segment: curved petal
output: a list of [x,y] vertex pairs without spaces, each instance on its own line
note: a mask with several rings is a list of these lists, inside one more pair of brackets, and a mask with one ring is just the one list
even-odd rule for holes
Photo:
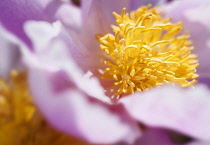
[[[62,80],[62,75],[57,76],[48,70],[40,69],[34,67],[30,69],[29,76],[29,83],[31,91],[36,103],[48,121],[55,127],[60,130],[86,140],[92,143],[115,143],[119,141],[133,142],[139,134],[137,128],[137,124],[126,116],[122,116],[124,115],[123,109],[118,106],[115,108],[108,105],[102,103],[97,100],[87,96],[87,95],[77,88],[70,82],[62,85],[67,85],[69,87],[65,89],[55,89],[55,84],[50,84],[50,80],[55,79],[61,79],[62,83],[67,80]],[[59,83],[59,80],[53,83]],[[51,78],[55,76],[57,78]],[[61,87],[61,85],[58,86]]]
[[[51,39],[59,34],[61,30],[61,25],[58,21],[52,24],[44,21],[27,21],[24,26],[24,30],[25,32],[32,42],[34,47],[34,51],[38,53],[38,52],[43,51],[43,47],[44,49],[48,44]],[[37,37],[38,36],[40,37]]]
[[[129,9],[129,1],[125,0],[114,0],[116,1],[108,0],[95,1],[93,0],[83,0],[82,3],[82,14],[84,26],[85,26],[88,24],[90,26],[96,25],[95,26],[100,28],[97,30],[102,30],[107,29],[106,26],[109,30],[110,25],[115,23],[115,20],[113,16],[112,17],[112,12],[121,13],[122,9],[125,7]],[[99,33],[96,31],[95,31],[96,32],[95,34]]]
[[77,42],[79,38],[79,40],[80,40],[77,45],[81,45],[82,48],[86,49],[86,51],[92,54],[93,53],[100,53],[101,51],[99,47],[99,43],[97,41],[95,37],[96,34],[104,34],[112,32],[111,29],[111,24],[115,24],[115,20],[113,16],[112,17],[112,12],[116,11],[114,12],[120,13],[123,7],[127,7],[129,2],[130,1],[122,0],[114,0],[116,1],[108,0],[102,0],[98,1],[92,0],[83,0],[81,4],[82,12],[82,26],[80,31],[75,33],[75,42]]
[[203,141],[194,141],[192,142],[184,145],[209,145],[210,143],[210,141],[205,141],[207,142]]
[[197,79],[199,83],[204,84],[210,88],[210,74],[208,75],[203,75],[201,76]]
[[188,32],[191,36],[190,38],[193,42],[193,46],[195,46],[194,52],[198,55],[200,65],[197,70],[198,70],[198,74],[203,75],[209,75],[210,73],[210,67],[208,62],[210,61],[209,55],[210,51],[210,25],[209,27],[210,20],[206,14],[210,13],[210,4],[208,0],[196,1],[198,0],[187,0],[183,1],[173,1],[167,5],[164,5],[160,8],[165,11],[167,18],[168,16],[174,18],[171,20],[175,21],[179,21],[183,22],[184,30]]
[[20,69],[21,67],[21,59],[20,48],[20,44],[21,42],[14,36],[7,31],[0,25],[0,77],[7,78],[12,69]]
[[82,20],[81,15],[81,9],[70,3],[63,3],[57,10],[55,16],[55,18],[61,21],[66,27],[75,31],[79,31],[79,29],[81,29],[82,22],[80,21]]
[[133,10],[137,9],[138,8],[142,5],[146,5],[151,4],[153,6],[161,4],[167,2],[167,0],[130,0],[130,9]]
[[150,126],[167,128],[172,129],[193,137],[205,140],[208,140],[210,137],[210,128],[209,124],[210,120],[210,91],[205,87],[201,85],[197,85],[199,86],[195,86],[195,89],[184,89],[173,86],[168,86],[151,89],[146,92],[142,93],[136,93],[132,96],[128,96],[127,98],[123,98],[121,101],[125,106],[129,113],[136,119]]
[[[0,10],[1,8],[0,19],[1,23],[10,31],[14,33],[16,35],[29,46],[31,46],[31,42],[29,38],[28,38],[23,30],[23,26],[26,21],[31,20],[41,20],[51,22],[56,21],[54,20],[59,19],[61,20],[66,24],[73,26],[78,27],[77,25],[80,25],[80,16],[79,18],[80,11],[76,8],[70,3],[64,2],[61,0],[4,0],[0,1]],[[73,22],[70,24],[68,23]],[[68,10],[71,9],[71,11]]]
[[[76,63],[78,58],[73,59],[75,54],[79,53],[77,49],[70,51],[68,50],[70,49],[74,49],[75,47],[76,46],[72,46],[71,40],[72,39],[67,37],[69,36],[62,33],[64,33],[60,27],[58,22],[54,25],[51,24],[43,21],[44,22],[29,21],[31,22],[26,23],[25,28],[26,32],[31,39],[34,44],[35,48],[34,53],[38,56],[40,56],[40,60],[47,63],[44,65],[48,65],[53,67],[56,66],[56,67],[64,69],[66,71],[70,78],[72,78],[77,85],[91,96],[101,97],[100,98],[100,99],[108,102],[110,101],[104,94],[102,87],[98,87],[100,86],[97,80],[94,78],[91,79],[85,78],[81,81],[80,77],[85,74],[84,73],[81,69],[79,69]],[[87,89],[87,83],[94,83],[95,87],[98,86],[96,90],[93,89],[89,84]],[[30,53],[26,50],[28,49],[23,49],[24,54],[28,54],[25,56],[31,56],[29,55]],[[35,45],[38,44],[40,45]]]
[[[53,126],[65,132],[93,143],[115,143],[119,141],[132,142],[141,134],[135,121],[128,116],[122,105],[113,106],[110,102],[109,98],[105,96],[103,91],[96,79],[88,80],[84,78],[82,72],[71,58],[68,51],[68,47],[62,38],[58,37],[50,40],[45,48],[34,51],[37,53],[31,53],[24,48],[24,61],[29,70],[28,75],[30,89],[36,103],[47,119]],[[45,22],[32,22],[27,25],[39,25],[41,30],[50,25]],[[36,33],[37,37],[41,37],[39,33]],[[32,29],[31,31],[27,31],[27,33],[33,33]],[[35,42],[40,40],[36,38]],[[48,28],[53,30],[53,27]],[[51,36],[45,38],[47,39]]]
[[175,143],[173,143],[171,138],[169,134],[166,130],[155,128],[150,128],[146,130],[141,138],[136,142],[134,143],[137,145],[175,145]]

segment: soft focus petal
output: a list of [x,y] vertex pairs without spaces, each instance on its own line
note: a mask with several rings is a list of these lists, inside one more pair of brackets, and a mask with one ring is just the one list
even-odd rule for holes
[[71,4],[72,3],[63,2],[60,0],[1,0],[0,3],[0,10],[1,8],[0,19],[1,23],[9,30],[15,34],[30,46],[31,46],[31,44],[30,40],[26,35],[23,30],[23,26],[26,21],[31,20],[42,20],[52,22],[58,19],[62,20],[65,24],[73,26],[78,27],[77,25],[80,25],[80,11]]
[[142,137],[134,144],[139,145],[174,145],[176,144],[172,143],[172,140],[169,134],[166,130],[155,128],[148,128],[144,133]]
[[210,138],[210,128],[209,124],[210,120],[210,91],[206,87],[202,86],[196,86],[194,90],[189,88],[189,89],[176,88],[175,86],[167,86],[163,87],[158,87],[147,91],[142,93],[135,93],[135,94],[122,99],[121,101],[125,106],[128,111],[132,116],[141,122],[146,124],[150,126],[168,128],[173,129],[180,132],[196,138],[207,140]]
[[84,49],[86,49],[87,53],[91,53],[91,55],[98,55],[101,51],[99,48],[99,44],[96,39],[95,35],[100,33],[103,34],[111,32],[111,24],[115,24],[115,20],[111,13],[114,12],[114,11],[120,13],[123,7],[127,7],[128,3],[128,1],[124,0],[114,0],[116,1],[108,0],[102,0],[98,1],[92,0],[84,0],[81,2],[82,12],[82,26],[79,32],[77,32],[73,35],[72,33],[70,34],[74,36],[76,44],[79,46]]
[[[2,23],[6,28],[14,33],[24,41],[28,44],[31,44],[29,39],[27,37],[23,31],[23,25],[25,21],[30,20],[50,20],[46,15],[44,12],[44,7],[45,6],[41,5],[40,1],[28,0],[1,0],[0,3],[0,7],[1,11],[0,16],[0,20]],[[43,0],[44,3],[47,0]]]
[[193,141],[193,142],[185,144],[186,145],[209,145],[210,143],[210,141],[205,142],[203,141]]
[[21,67],[21,62],[20,57],[21,59],[20,48],[20,43],[18,39],[7,31],[0,25],[0,77],[2,77],[6,78],[9,74],[12,69],[20,69]]
[[205,76],[203,75],[198,78],[198,82],[206,85],[210,88],[210,76]]
[[[116,1],[108,0],[102,0],[98,1],[90,0],[83,0],[82,3],[82,13],[84,26],[86,26],[88,24],[89,26],[93,26],[94,25],[100,29],[95,29],[101,31],[108,29],[109,29],[110,25],[115,23],[115,19],[112,15],[112,12],[116,12],[119,13],[121,12],[123,7],[129,8],[129,1],[125,0],[114,0]],[[95,34],[99,33],[91,28],[92,30],[96,32]]]
[[167,1],[165,0],[130,0],[130,9],[133,10],[137,9],[142,5],[146,5],[151,4],[153,6],[164,3],[165,2]]
[[[29,81],[30,89],[36,103],[47,119],[53,126],[63,131],[93,143],[115,143],[119,141],[132,142],[140,135],[138,127],[135,121],[130,118],[126,113],[124,109],[120,104],[116,106],[111,105],[108,97],[104,98],[105,96],[102,89],[96,79],[87,81],[82,75],[83,74],[69,55],[68,48],[62,39],[58,37],[49,41],[48,47],[41,50],[39,49],[36,54],[33,54],[28,51],[24,51],[24,60],[29,70]],[[45,29],[48,25],[53,32],[54,27],[44,22],[30,22],[26,28],[27,30],[31,24],[33,28],[36,25],[40,26],[40,30]],[[40,40],[36,38],[29,33],[33,33],[32,29],[31,31],[27,31],[33,40],[34,43]],[[37,38],[41,34],[37,33]]]
[[78,7],[77,7],[70,3],[63,3],[57,10],[55,16],[55,18],[61,21],[67,28],[72,29],[75,31],[79,31],[77,30],[81,29],[82,22],[80,21],[82,20],[81,15],[81,9]]
[[[73,79],[76,84],[83,90],[91,96],[101,97],[100,98],[100,99],[108,102],[110,101],[104,94],[103,88],[98,86],[100,86],[98,82],[95,78],[89,79],[85,79],[84,77],[81,81],[81,76],[85,74],[84,73],[83,71],[77,67],[76,62],[70,57],[73,56],[76,52],[77,54],[77,49],[75,49],[75,53],[71,54],[73,50],[69,52],[69,49],[73,49],[71,45],[71,39],[63,33],[58,35],[56,38],[55,35],[56,34],[61,31],[63,32],[58,23],[54,25],[51,24],[46,22],[40,22],[32,21],[27,23],[26,22],[25,28],[26,32],[30,38],[31,38],[33,43],[41,43],[41,45],[35,45],[33,46],[37,46],[34,51],[36,55],[41,57],[39,59],[43,61],[42,65],[44,65],[44,62],[51,67],[55,67],[59,69],[61,68],[65,70],[69,76],[69,77]],[[86,85],[89,83],[94,83],[95,87],[94,87],[90,85]],[[24,53],[28,55],[29,52],[25,51]],[[39,32],[35,32],[38,30],[39,28]],[[40,36],[42,35],[46,37],[44,37]],[[37,29],[32,29],[32,28],[36,28]],[[97,90],[95,90],[96,88],[97,86]],[[37,47],[40,46],[42,47]]]
[[191,36],[191,38],[190,38],[193,42],[193,46],[195,46],[194,52],[198,55],[200,65],[197,70],[198,70],[198,74],[206,76],[210,76],[210,68],[209,64],[210,58],[209,59],[210,49],[210,27],[209,22],[210,24],[210,19],[208,15],[206,14],[210,13],[210,4],[208,0],[204,0],[200,1],[196,0],[191,0],[177,1],[175,0],[167,5],[164,5],[160,8],[165,12],[167,17],[173,17],[173,19],[172,20],[176,22],[179,21],[183,22],[184,30],[188,32]]
[[[41,25],[32,25],[37,22],[35,21],[30,21],[26,23],[24,29],[29,38],[32,40],[34,47],[36,52],[43,51],[43,47],[44,48],[48,45],[49,41],[59,33],[61,28],[60,29],[61,25],[59,22],[56,22],[52,24],[40,21],[36,23],[38,23]],[[40,37],[37,37],[38,36]]]

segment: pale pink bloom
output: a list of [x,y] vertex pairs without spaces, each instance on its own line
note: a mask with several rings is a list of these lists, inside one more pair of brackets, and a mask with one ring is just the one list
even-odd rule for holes
[[[28,79],[31,92],[37,105],[49,122],[55,127],[60,130],[92,143],[102,143],[106,144],[123,143],[137,144],[142,145],[147,143],[152,145],[154,143],[150,137],[156,140],[156,144],[165,145],[173,144],[168,133],[163,129],[173,130],[184,134],[196,139],[205,140],[210,140],[210,91],[206,86],[201,84],[195,85],[195,89],[190,88],[184,89],[171,85],[153,88],[144,92],[136,92],[113,103],[108,95],[104,93],[104,87],[109,88],[114,88],[114,85],[108,81],[101,80],[98,70],[103,68],[102,64],[105,56],[99,49],[99,44],[94,37],[98,33],[106,33],[110,32],[110,24],[114,24],[114,20],[111,16],[112,11],[120,12],[122,8],[127,6],[129,11],[137,1],[122,1],[118,0],[114,1],[105,1],[83,0],[81,9],[72,5],[69,2],[59,1],[59,5],[55,4],[53,8],[57,6],[52,16],[52,19],[59,19],[61,23],[57,22],[52,24],[47,22],[41,22],[31,21],[26,23],[24,27],[25,35],[23,40],[28,39],[27,42],[31,42],[30,47],[34,51],[30,51],[27,46],[23,47],[24,61],[28,69]],[[203,49],[195,47],[196,53],[199,54],[200,65],[199,73],[204,80],[209,74],[210,67],[206,65],[209,58],[202,59],[202,51],[207,51],[208,47]],[[180,16],[182,11],[203,5],[203,3],[199,3],[193,6],[183,3],[186,7],[179,7]],[[173,1],[167,5],[172,7],[166,10],[169,15],[177,17],[173,11]],[[56,11],[64,5],[68,9],[74,7],[68,14],[62,9]],[[204,40],[199,36],[194,36],[193,39],[196,43]],[[143,124],[148,127],[146,131],[139,127],[139,123]],[[189,33],[193,33],[195,29],[189,29]],[[198,23],[205,24],[201,19]],[[188,23],[194,25],[194,21]],[[13,31],[19,36],[19,32]],[[208,40],[208,33],[205,33]]]

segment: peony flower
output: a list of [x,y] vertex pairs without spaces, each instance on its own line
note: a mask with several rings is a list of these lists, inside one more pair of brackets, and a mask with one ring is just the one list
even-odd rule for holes
[[[103,49],[105,45],[104,39],[108,41],[108,36],[112,37],[114,35],[104,35],[110,33],[114,34],[110,28],[110,24],[114,24],[113,20],[110,16],[112,11],[119,13],[122,7],[126,7],[126,3],[113,2],[97,1],[84,1],[82,4],[82,10],[80,10],[74,15],[78,16],[82,14],[82,21],[75,20],[70,23],[65,22],[66,16],[57,18],[61,20],[62,24],[58,23],[51,24],[46,22],[39,22],[31,21],[26,23],[24,29],[27,37],[32,43],[33,51],[29,51],[26,45],[23,49],[24,61],[28,69],[28,81],[31,93],[37,105],[46,118],[53,126],[62,131],[92,143],[101,143],[110,144],[123,142],[133,144],[138,137],[140,139],[134,144],[146,144],[152,138],[158,135],[156,144],[168,144],[172,143],[168,135],[162,130],[156,128],[170,129],[184,134],[196,139],[207,140],[210,138],[208,125],[210,120],[209,111],[209,89],[201,84],[195,85],[195,89],[189,88],[185,89],[172,85],[163,85],[158,87],[149,82],[147,90],[142,87],[130,89],[127,86],[126,91],[113,84],[114,79],[101,79],[101,72],[110,75],[120,75],[113,73],[115,67],[106,70],[105,61],[109,63],[116,60],[114,54],[109,56],[109,49]],[[174,81],[184,86],[190,85],[196,82],[189,80],[196,78],[195,69],[197,63],[194,59],[193,55],[189,54],[192,65],[192,74],[185,72],[190,78],[185,80],[174,79]],[[102,45],[100,51],[99,44],[94,36],[99,33],[104,34],[102,37],[98,38]],[[120,20],[123,16],[123,12],[122,15],[115,15]],[[119,27],[114,27],[114,31],[118,32]],[[188,44],[186,41],[187,51],[189,52]],[[137,86],[130,82],[129,86]],[[203,78],[202,69],[199,73]],[[178,67],[179,72],[184,70]],[[175,28],[181,28],[174,24]],[[198,37],[193,41],[199,41]],[[179,45],[175,41],[173,45]],[[175,53],[180,53],[177,49]],[[160,138],[162,134],[164,139]],[[201,65],[205,64],[201,61]]]

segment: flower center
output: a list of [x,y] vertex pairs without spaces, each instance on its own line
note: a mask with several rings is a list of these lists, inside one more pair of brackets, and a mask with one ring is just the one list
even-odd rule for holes
[[196,83],[197,74],[195,68],[199,65],[196,55],[191,53],[192,48],[191,41],[187,40],[190,36],[187,34],[178,35],[182,29],[182,23],[170,23],[170,18],[165,19],[159,15],[156,7],[152,8],[149,6],[144,6],[130,13],[126,13],[125,7],[120,15],[114,12],[112,13],[116,19],[116,25],[111,26],[115,34],[107,34],[97,38],[101,44],[100,47],[108,56],[109,60],[103,62],[107,67],[104,72],[102,78],[113,78],[115,85],[119,86],[115,94],[120,95],[126,93],[132,93],[135,91],[144,91],[151,87],[168,83],[174,83],[179,84],[184,87],[186,87]]

